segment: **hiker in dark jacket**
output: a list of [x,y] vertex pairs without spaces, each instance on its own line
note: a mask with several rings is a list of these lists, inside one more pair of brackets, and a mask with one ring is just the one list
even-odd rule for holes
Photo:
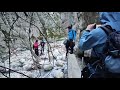
[[41,54],[43,54],[44,53],[45,41],[42,39],[40,43],[41,47]]
[[[79,46],[80,50],[84,51],[89,49],[94,48],[95,51],[98,56],[98,57],[102,57],[104,59],[105,65],[105,66],[108,70],[109,76],[112,77],[118,77],[116,76],[120,77],[120,58],[114,58],[110,55],[106,56],[106,55],[102,53],[104,52],[103,49],[105,45],[107,39],[107,35],[106,34],[102,28],[99,28],[99,27],[95,29],[93,28],[95,25],[96,24],[92,24],[88,25],[86,29],[83,33],[80,39]],[[120,31],[120,12],[100,12],[99,15],[100,15],[100,19],[102,26],[102,27],[108,25],[110,25],[112,28],[113,29],[117,30],[115,31]]]

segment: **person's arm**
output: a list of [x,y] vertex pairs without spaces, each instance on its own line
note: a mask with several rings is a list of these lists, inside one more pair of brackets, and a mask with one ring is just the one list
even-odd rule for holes
[[74,31],[74,42],[76,39],[76,31]]
[[89,29],[91,28],[86,28],[86,29],[83,33],[81,37],[79,43],[79,47],[81,51],[82,49],[82,51],[90,49],[97,45],[99,45],[105,43],[107,38],[105,37],[107,37],[103,30],[101,28],[91,29],[93,28]]
[[39,47],[41,44],[41,40],[38,44]]
[[70,40],[70,33],[69,30],[67,36],[68,40]]

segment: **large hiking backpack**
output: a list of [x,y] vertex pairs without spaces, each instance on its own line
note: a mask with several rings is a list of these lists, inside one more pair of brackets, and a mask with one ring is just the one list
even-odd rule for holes
[[111,29],[113,28],[109,25],[105,25],[107,26],[101,27],[103,31],[104,30],[108,37],[107,38],[106,44],[104,48],[104,54],[106,54],[105,63],[105,67],[106,67],[108,72],[111,72],[115,74],[118,73],[120,73],[120,31],[116,31],[115,29]]
[[107,39],[104,49],[104,54],[109,55],[110,55],[115,58],[118,57],[116,58],[120,58],[120,31],[116,31],[115,29],[111,29],[113,28],[109,25],[105,25],[107,26],[101,27],[99,28],[103,28],[102,29],[106,34],[108,36]]

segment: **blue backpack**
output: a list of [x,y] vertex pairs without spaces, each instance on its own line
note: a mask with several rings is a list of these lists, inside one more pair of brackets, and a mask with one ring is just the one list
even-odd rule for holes
[[115,58],[120,58],[120,31],[116,31],[115,29],[111,29],[113,28],[109,25],[105,25],[107,26],[101,27],[99,28],[103,28],[102,29],[106,34],[108,36],[107,39],[105,46],[103,52],[104,50],[104,54],[105,54],[107,55],[105,56],[110,55]]

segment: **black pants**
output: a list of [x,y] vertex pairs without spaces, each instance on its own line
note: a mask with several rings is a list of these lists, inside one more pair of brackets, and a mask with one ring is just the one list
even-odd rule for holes
[[44,53],[44,46],[41,46],[41,54]]
[[66,57],[69,50],[69,48],[71,52],[70,52],[72,55],[74,47],[73,44],[73,40],[71,39],[67,41],[66,46]]
[[38,57],[39,54],[38,49],[39,48],[35,49],[35,53]]

